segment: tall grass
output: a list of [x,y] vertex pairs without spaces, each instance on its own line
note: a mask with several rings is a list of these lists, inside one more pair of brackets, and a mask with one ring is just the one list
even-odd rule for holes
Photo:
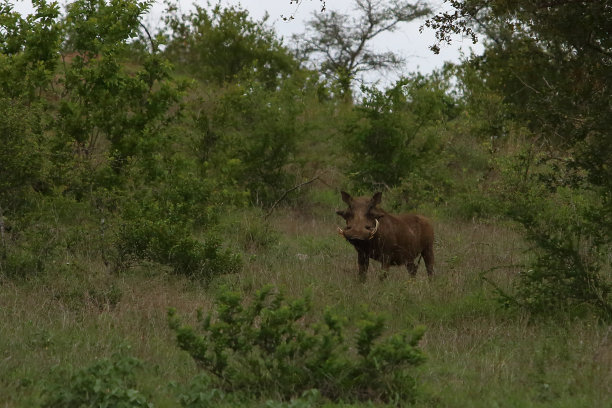
[[[137,377],[138,388],[158,407],[178,406],[177,393],[199,372],[188,354],[180,351],[166,321],[167,308],[173,307],[186,319],[195,319],[196,309],[210,310],[214,296],[225,286],[248,296],[268,283],[277,286],[289,297],[298,297],[309,291],[312,296],[314,313],[320,315],[326,307],[344,315],[349,321],[357,319],[363,309],[387,315],[389,332],[424,324],[427,330],[421,344],[428,361],[417,370],[419,385],[416,406],[434,407],[605,407],[612,392],[612,328],[594,320],[560,321],[537,320],[528,315],[506,310],[497,300],[492,286],[482,279],[482,274],[504,290],[511,290],[515,278],[526,258],[525,245],[509,225],[435,219],[437,276],[428,280],[422,264],[416,277],[411,279],[404,268],[392,268],[387,279],[381,281],[379,263],[372,262],[366,283],[358,282],[355,250],[335,233],[336,218],[332,208],[316,205],[297,210],[279,209],[265,221],[260,213],[250,209],[225,216],[219,230],[244,253],[245,265],[240,273],[216,277],[207,287],[176,275],[156,265],[142,265],[122,274],[113,274],[99,259],[77,254],[64,265],[27,281],[1,281],[0,288],[0,407],[28,407],[40,405],[46,384],[53,382],[59,370],[75,370],[122,351],[145,362]],[[261,406],[263,402],[245,401],[245,405]]]

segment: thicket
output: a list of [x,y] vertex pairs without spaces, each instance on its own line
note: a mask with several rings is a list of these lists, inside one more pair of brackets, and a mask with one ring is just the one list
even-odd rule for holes
[[348,177],[358,191],[372,191],[382,188],[402,190],[413,205],[429,202],[437,204],[448,196],[452,183],[449,170],[450,164],[446,147],[446,134],[440,131],[460,113],[461,105],[453,91],[450,82],[451,67],[444,71],[436,72],[429,76],[415,74],[397,81],[392,87],[383,91],[373,87],[362,87],[363,101],[355,106],[344,127],[344,149],[349,158]]

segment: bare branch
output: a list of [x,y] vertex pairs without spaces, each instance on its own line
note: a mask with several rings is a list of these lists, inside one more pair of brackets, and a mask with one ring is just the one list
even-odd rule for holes
[[355,10],[358,15],[356,18],[349,15],[333,11],[326,14],[315,14],[307,24],[307,32],[302,39],[302,54],[319,60],[320,67],[324,74],[337,80],[342,79],[341,83],[346,93],[350,93],[351,82],[357,73],[375,70],[385,70],[395,68],[403,64],[404,60],[391,52],[376,52],[370,49],[368,45],[372,39],[385,32],[392,32],[398,29],[401,24],[429,14],[431,10],[424,4],[412,4],[405,0],[355,0]]
[[264,217],[264,219],[267,219],[273,212],[276,206],[291,192],[297,189],[314,182],[315,181],[320,179],[320,175],[317,175],[317,176],[307,181],[295,186],[288,190],[284,192],[284,194],[273,204],[268,212]]

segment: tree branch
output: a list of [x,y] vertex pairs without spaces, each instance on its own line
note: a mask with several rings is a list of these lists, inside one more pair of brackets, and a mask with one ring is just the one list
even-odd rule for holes
[[268,212],[264,217],[264,219],[267,219],[272,213],[277,205],[291,192],[299,188],[314,182],[315,181],[320,179],[320,175],[317,175],[317,176],[307,181],[295,186],[288,190],[284,192],[284,194],[273,204]]

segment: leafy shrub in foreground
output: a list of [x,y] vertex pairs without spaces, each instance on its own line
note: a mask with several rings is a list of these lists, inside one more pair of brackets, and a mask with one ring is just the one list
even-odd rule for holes
[[253,397],[269,397],[287,400],[301,395],[308,390],[318,390],[322,396],[334,400],[377,400],[390,402],[411,401],[414,397],[416,383],[410,369],[424,362],[424,357],[418,345],[424,330],[407,331],[382,339],[385,323],[382,317],[367,313],[359,323],[356,334],[346,335],[341,318],[327,310],[321,323],[310,323],[307,315],[311,308],[309,297],[287,302],[280,293],[273,293],[271,286],[257,292],[253,301],[246,305],[239,294],[227,291],[218,296],[216,313],[205,315],[199,314],[200,327],[196,329],[182,324],[175,310],[169,310],[169,324],[177,336],[179,347],[188,352],[212,380],[211,386],[226,392],[240,392]]
[[135,388],[135,377],[134,370],[141,366],[141,362],[137,359],[119,355],[115,355],[110,359],[103,359],[90,366],[75,372],[67,378],[58,378],[56,382],[47,386],[42,407],[47,408],[62,407],[66,408],[99,407],[132,408],[145,407],[153,407],[152,403],[147,402],[147,398]]

